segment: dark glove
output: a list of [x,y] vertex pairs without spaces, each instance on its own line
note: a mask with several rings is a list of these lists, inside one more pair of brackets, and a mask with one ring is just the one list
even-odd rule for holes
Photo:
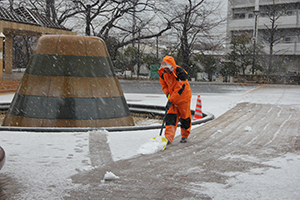
[[172,102],[168,101],[166,106],[166,110],[170,110],[168,109],[172,106]]

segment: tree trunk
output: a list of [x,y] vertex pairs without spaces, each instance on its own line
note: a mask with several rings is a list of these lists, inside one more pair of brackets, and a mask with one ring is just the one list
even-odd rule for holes
[[139,30],[138,37],[138,53],[137,51],[138,55],[137,58],[138,56],[137,60],[138,58],[137,63],[137,79],[139,79],[140,71],[140,32]]
[[182,62],[182,66],[190,75],[189,62],[189,58],[190,52],[188,42],[187,34],[187,30],[184,28],[182,32],[181,43],[181,48]]
[[272,71],[272,64],[273,52],[274,40],[274,36],[275,32],[274,25],[275,21],[273,21],[272,24],[272,30],[270,34],[270,41],[269,52],[269,56],[268,69],[268,74],[267,72],[268,76],[271,72],[272,74],[273,69]]
[[14,0],[9,0],[9,6],[11,13],[13,10],[13,8]]
[[273,45],[271,42],[270,47],[269,61],[268,66],[268,76],[271,72],[272,74],[272,65],[273,51]]
[[50,7],[51,6],[52,17],[52,21],[56,23],[57,22],[56,18],[57,20],[57,16],[55,6],[55,0],[52,0],[51,3]]
[[51,21],[56,22],[56,15],[55,4],[55,0],[46,0],[46,17],[51,20]]
[[91,34],[90,30],[91,16],[90,17],[91,11],[91,5],[87,5],[86,10],[86,36],[90,36]]
[[51,14],[50,16],[51,11],[50,13],[51,7],[50,5],[51,1],[52,0],[46,0],[46,17],[49,19],[51,19]]

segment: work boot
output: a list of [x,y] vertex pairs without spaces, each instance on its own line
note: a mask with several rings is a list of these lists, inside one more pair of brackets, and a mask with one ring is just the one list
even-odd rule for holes
[[168,139],[167,145],[170,145],[171,143]]
[[180,143],[186,143],[187,142],[187,138],[183,138],[183,136],[180,141]]

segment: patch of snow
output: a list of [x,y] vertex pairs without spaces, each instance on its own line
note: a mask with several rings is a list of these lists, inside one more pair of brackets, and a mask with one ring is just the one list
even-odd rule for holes
[[8,103],[12,102],[14,95],[15,94],[7,94],[5,95],[0,95],[1,99],[0,97],[0,103]]
[[116,180],[120,179],[120,177],[115,175],[114,173],[110,172],[107,171],[105,175],[104,176],[104,180]]
[[228,154],[224,156],[218,159],[221,160],[227,160],[234,159],[238,159],[249,162],[259,162],[261,161],[257,158],[252,156],[246,155],[240,155]]
[[244,130],[247,132],[252,132],[252,128],[250,126],[246,126]]
[[209,137],[213,138],[217,135],[222,133],[222,130],[219,130],[217,131]]
[[[205,182],[200,184],[196,183],[191,183],[194,192],[200,192],[206,194],[215,200],[232,199],[230,200],[251,199],[269,200],[272,199],[299,199],[300,195],[300,189],[299,191],[300,183],[300,174],[295,172],[299,171],[300,161],[300,155],[289,153],[281,157],[275,158],[267,162],[262,163],[274,167],[266,168],[256,168],[252,169],[248,172],[244,173],[233,173],[231,178],[224,184]],[[223,175],[231,175],[227,173]]]
[[147,141],[147,142],[140,146],[139,150],[138,148],[138,153],[141,154],[145,155],[147,154],[151,154],[164,150],[164,149],[167,144],[166,139],[160,136],[158,136],[153,138],[152,138]]

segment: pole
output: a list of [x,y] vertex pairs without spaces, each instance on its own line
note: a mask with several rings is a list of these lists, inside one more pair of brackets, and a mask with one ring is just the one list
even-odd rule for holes
[[259,5],[259,0],[256,0],[255,3],[254,13],[253,11],[255,18],[255,23],[253,33],[253,54],[252,69],[252,73],[253,75],[255,71],[256,57],[256,47],[258,31],[258,27],[257,23],[258,23]]
[[255,14],[255,25],[253,37],[253,55],[252,70],[252,74],[254,74],[255,69],[256,55],[255,56],[256,52],[256,48],[257,34],[257,14]]
[[[133,19],[132,32],[132,38],[134,39],[135,38],[135,34],[136,24],[136,2],[134,2],[133,9],[133,17],[132,15]],[[135,40],[134,40],[132,42],[132,47],[136,46],[135,45]]]
[[3,77],[3,40],[5,37],[5,36],[1,31],[0,36],[0,79],[4,78]]
[[156,57],[158,61],[158,53],[159,55],[158,48],[158,35],[156,38]]
[[138,50],[137,55],[138,53],[137,57],[138,61],[137,59],[137,79],[139,79],[140,69],[140,31],[139,29],[138,36]]

